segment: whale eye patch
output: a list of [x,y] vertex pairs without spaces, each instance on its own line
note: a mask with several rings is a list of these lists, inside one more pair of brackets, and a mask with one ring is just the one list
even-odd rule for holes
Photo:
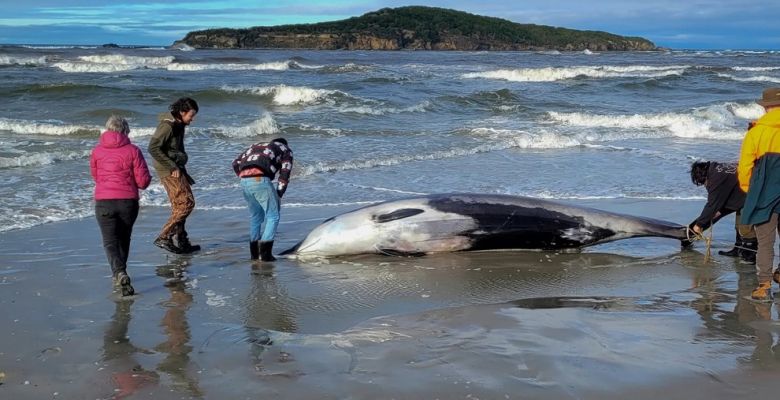
[[371,216],[373,220],[378,223],[383,223],[405,218],[413,216],[425,212],[421,209],[411,208],[402,208],[389,213],[378,215]]

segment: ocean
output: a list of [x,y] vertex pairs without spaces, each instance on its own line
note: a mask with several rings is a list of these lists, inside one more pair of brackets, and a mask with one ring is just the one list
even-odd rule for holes
[[[198,183],[194,188],[198,209],[239,209],[245,207],[230,162],[246,145],[280,136],[287,138],[297,156],[290,190],[285,198],[285,208],[361,205],[423,193],[452,192],[500,193],[554,199],[703,199],[706,193],[692,185],[686,173],[692,160],[736,160],[747,123],[764,112],[754,101],[765,87],[780,84],[780,52],[712,51],[677,51],[640,53],[482,52],[384,52],[280,50],[207,50],[185,51],[156,48],[129,49],[56,46],[0,46],[0,197],[0,231],[23,229],[50,222],[83,218],[93,214],[88,157],[109,114],[124,115],[131,123],[131,140],[145,150],[160,113],[180,95],[197,99],[201,110],[188,132],[189,170]],[[143,194],[142,207],[166,207],[168,200],[158,180]]]

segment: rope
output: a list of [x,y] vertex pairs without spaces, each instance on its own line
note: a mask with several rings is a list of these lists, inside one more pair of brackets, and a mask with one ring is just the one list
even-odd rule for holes
[[706,250],[704,260],[705,264],[709,262],[711,257],[711,251],[713,236],[714,229],[712,229],[713,224],[711,221],[710,225],[709,232],[709,237],[704,238],[706,245]]

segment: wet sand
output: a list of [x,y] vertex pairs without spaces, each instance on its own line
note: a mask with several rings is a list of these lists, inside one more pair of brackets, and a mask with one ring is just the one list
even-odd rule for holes
[[[305,399],[471,399],[737,398],[778,393],[780,315],[775,304],[758,304],[743,299],[756,283],[752,268],[716,254],[706,263],[701,242],[694,251],[680,252],[676,240],[637,238],[594,247],[578,253],[502,252],[443,254],[420,258],[362,257],[313,261],[282,259],[268,267],[249,263],[244,210],[196,210],[188,224],[191,237],[205,249],[194,256],[169,256],[151,244],[169,210],[145,206],[135,227],[129,269],[138,296],[121,300],[111,293],[110,275],[94,218],[54,224],[0,234],[0,372],[5,373],[0,399],[212,398],[251,399],[270,397]],[[701,202],[604,200],[577,204],[686,223],[698,214]],[[322,219],[345,210],[336,208],[294,209],[284,209],[275,252],[291,247]],[[713,253],[732,242],[732,218],[716,225]]]

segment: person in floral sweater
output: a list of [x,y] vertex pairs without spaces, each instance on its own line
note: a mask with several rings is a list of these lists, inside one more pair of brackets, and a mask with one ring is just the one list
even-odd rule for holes
[[[266,143],[255,143],[237,156],[232,164],[233,170],[240,179],[244,197],[248,204],[250,213],[250,254],[252,260],[273,261],[272,249],[275,235],[280,218],[280,200],[287,189],[293,164],[293,153],[285,138],[278,138]],[[277,187],[271,182],[277,177],[278,172]]]

